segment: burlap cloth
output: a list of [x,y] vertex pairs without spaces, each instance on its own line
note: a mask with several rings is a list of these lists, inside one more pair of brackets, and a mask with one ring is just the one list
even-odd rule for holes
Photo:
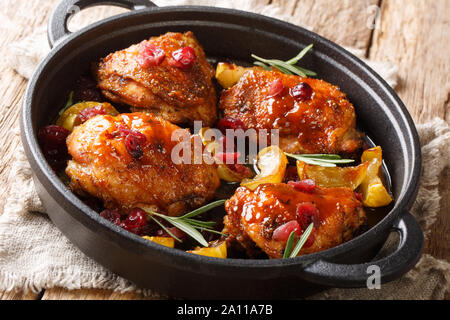
[[[22,146],[18,145],[15,162],[10,169],[10,177],[9,181],[13,181],[8,199],[0,219],[0,291],[21,290],[38,292],[46,288],[61,287],[69,289],[91,288],[108,289],[122,292],[137,291],[158,297],[157,293],[137,288],[134,284],[112,273],[83,254],[54,226],[47,216],[36,193],[31,177],[31,170],[24,154]],[[414,269],[398,280],[382,285],[380,290],[358,289],[331,289],[312,297],[314,299],[442,299],[450,289],[450,263],[425,254]],[[439,177],[445,167],[450,164],[450,127],[445,121],[436,118],[432,121],[418,126],[423,152],[423,174],[417,199],[412,210],[413,214],[420,223],[427,237],[431,225],[436,221],[436,214],[440,212]],[[18,42],[11,44],[11,54],[7,59],[11,67],[25,77],[29,78],[37,64],[49,50],[44,29]],[[258,1],[233,2],[225,1],[182,1],[155,1],[158,5],[173,4],[204,4],[238,8],[269,15],[289,21],[290,16],[284,16],[281,9],[274,6],[259,5]],[[396,67],[389,63],[366,61],[395,88],[397,80]],[[394,240],[386,249],[395,246]],[[357,55],[358,50],[351,50]]]

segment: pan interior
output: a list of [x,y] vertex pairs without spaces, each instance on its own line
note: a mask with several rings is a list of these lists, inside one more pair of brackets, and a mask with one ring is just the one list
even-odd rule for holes
[[409,141],[413,138],[407,127],[407,120],[396,100],[377,78],[369,73],[349,55],[326,40],[305,30],[252,15],[247,21],[244,14],[237,15],[228,10],[187,9],[176,12],[161,9],[155,12],[127,14],[98,23],[63,42],[51,53],[35,81],[34,92],[31,99],[31,122],[35,136],[39,129],[53,121],[64,104],[78,77],[89,72],[92,63],[114,51],[123,49],[144,39],[171,31],[176,32],[193,31],[209,58],[215,60],[225,60],[248,64],[252,63],[251,54],[285,60],[294,56],[308,44],[314,43],[314,51],[302,60],[302,66],[318,73],[318,77],[338,86],[347,94],[349,99],[355,106],[358,126],[378,145],[383,146],[383,156],[392,178],[392,192],[399,206],[399,200],[405,196],[406,188],[412,178],[413,164],[411,157],[415,150]]

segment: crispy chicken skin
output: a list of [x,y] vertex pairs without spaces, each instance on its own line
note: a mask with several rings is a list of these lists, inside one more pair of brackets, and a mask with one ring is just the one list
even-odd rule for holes
[[[322,80],[307,78],[285,74],[275,71],[267,71],[259,67],[254,67],[244,73],[236,85],[223,92],[220,101],[220,108],[227,117],[241,120],[247,128],[262,129],[279,129],[279,138],[280,147],[283,151],[291,153],[313,153],[352,154],[362,145],[361,134],[355,130],[355,112],[353,106],[338,88]],[[305,101],[297,101],[290,95],[290,90],[302,82],[307,83],[313,90],[312,98]],[[275,97],[270,95],[270,84],[279,78],[282,82],[284,88],[283,92]]]
[[[99,87],[107,98],[116,103],[123,103],[131,106],[133,111],[146,111],[158,115],[172,123],[181,124],[190,124],[195,120],[202,120],[204,126],[211,126],[217,119],[216,95],[212,80],[215,71],[207,61],[204,52],[191,31],[184,33],[170,33],[157,37],[152,37],[148,42],[159,47],[165,51],[165,57],[161,64],[144,68],[137,62],[141,43],[131,46],[127,49],[110,54],[96,66],[94,72]],[[184,47],[190,47],[195,50],[196,59],[192,69],[184,70],[170,65],[169,61],[173,52]]]
[[301,192],[286,184],[264,184],[253,191],[244,187],[238,188],[234,196],[225,203],[227,214],[224,219],[225,229],[230,235],[229,240],[232,244],[236,240],[249,252],[254,251],[255,245],[264,251],[270,258],[282,258],[286,242],[273,240],[273,233],[276,228],[290,221],[298,219],[297,207],[300,203],[311,202],[318,208],[317,226],[313,230],[314,243],[309,248],[305,247],[300,251],[300,255],[321,251],[338,245],[351,239],[360,226],[364,223],[366,217],[361,203],[355,196],[353,190],[346,188],[335,188],[331,189],[317,188],[311,193]]
[[[202,205],[213,198],[214,194],[220,183],[215,165],[199,164],[175,164],[171,158],[172,149],[179,141],[171,141],[172,133],[179,127],[153,115],[141,113],[132,113],[115,116],[101,115],[92,118],[76,128],[67,139],[68,150],[73,159],[68,162],[66,172],[71,179],[71,186],[74,191],[83,191],[103,200],[106,207],[111,208],[117,208],[126,211],[140,205],[156,205],[161,211],[170,215],[177,215]],[[119,128],[135,131],[145,135],[146,141],[142,146],[142,156],[137,159],[130,154],[126,146],[124,136],[120,134]]]

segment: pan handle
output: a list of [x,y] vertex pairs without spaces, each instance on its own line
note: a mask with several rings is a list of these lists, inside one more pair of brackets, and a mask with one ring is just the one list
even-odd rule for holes
[[422,230],[412,215],[407,212],[398,222],[392,231],[398,232],[400,236],[399,244],[395,252],[379,260],[361,264],[338,264],[320,260],[307,267],[304,271],[305,277],[309,281],[325,286],[354,288],[363,287],[367,287],[369,282],[376,283],[372,281],[378,270],[380,277],[380,284],[394,280],[413,268],[419,259],[422,253],[424,242]]
[[86,8],[101,5],[113,5],[133,10],[137,10],[152,7],[157,7],[154,3],[148,0],[63,0],[58,5],[53,12],[50,19],[48,27],[48,40],[51,48],[53,48],[57,43],[71,34],[67,26],[69,20],[73,15]]

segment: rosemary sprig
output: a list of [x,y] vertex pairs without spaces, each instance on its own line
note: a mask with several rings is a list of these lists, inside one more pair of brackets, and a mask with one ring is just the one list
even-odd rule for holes
[[160,222],[150,214],[148,216],[156,223],[166,232],[172,237],[179,242],[182,242],[182,240],[177,237],[167,228]]
[[313,229],[314,225],[315,224],[311,223],[304,232],[298,241],[293,249],[292,248],[293,245],[295,241],[296,236],[295,235],[295,231],[292,231],[289,237],[284,251],[283,258],[293,258],[297,257],[297,256],[304,245],[308,239]]
[[203,231],[224,235],[222,233],[212,229],[216,222],[207,222],[195,219],[193,217],[197,216],[214,208],[220,206],[224,204],[226,200],[219,200],[194,210],[182,216],[178,217],[172,217],[168,216],[149,210],[145,208],[142,208],[148,215],[151,219],[157,223],[165,231],[177,241],[182,242],[180,239],[175,236],[161,223],[154,216],[161,218],[184,232],[194,239],[202,245],[206,247],[208,246],[208,242],[204,238],[198,230]]
[[284,153],[289,157],[302,161],[308,164],[321,166],[326,167],[336,167],[336,164],[343,164],[352,163],[356,160],[348,159],[342,159],[339,155],[327,154],[296,154]]
[[250,56],[259,61],[255,61],[254,64],[262,67],[267,70],[270,70],[270,66],[278,69],[282,72],[291,75],[295,74],[303,77],[312,76],[316,76],[317,73],[307,69],[300,67],[296,65],[312,48],[314,44],[311,44],[305,48],[296,56],[288,61],[284,61],[276,59],[267,59],[259,57],[253,54]]

